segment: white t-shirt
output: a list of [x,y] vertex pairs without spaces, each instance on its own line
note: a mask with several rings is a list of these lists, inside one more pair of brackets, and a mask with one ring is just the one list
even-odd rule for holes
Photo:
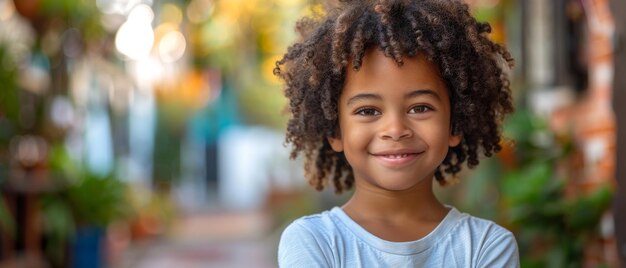
[[460,212],[451,206],[447,215],[433,231],[419,240],[406,242],[392,242],[381,239],[370,233],[355,222],[338,206],[329,211],[297,219],[286,228],[281,237],[278,252],[278,262],[280,267],[461,267],[519,267],[519,257],[516,241],[512,233],[491,221],[478,218]]

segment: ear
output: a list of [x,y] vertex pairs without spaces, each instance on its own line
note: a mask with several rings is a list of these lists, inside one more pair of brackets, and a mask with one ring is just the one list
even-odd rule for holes
[[461,141],[463,137],[463,135],[459,133],[460,134],[450,134],[449,139],[449,147],[454,147],[460,144]]
[[327,137],[327,141],[328,141],[332,149],[336,152],[342,152],[343,150],[343,143],[341,138],[338,134],[339,137]]

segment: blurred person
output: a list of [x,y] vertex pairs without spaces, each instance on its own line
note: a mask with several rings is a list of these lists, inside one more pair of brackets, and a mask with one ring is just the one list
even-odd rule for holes
[[626,38],[626,1],[622,0],[611,0],[610,3],[615,26],[614,72],[614,80],[613,87],[614,91],[613,100],[613,105],[616,119],[617,133],[616,177],[618,184],[617,191],[614,200],[614,207],[616,232],[618,247],[618,253],[622,268],[626,266],[626,227],[626,193],[626,105],[623,103],[626,99],[626,49],[624,49]]
[[519,255],[516,240],[512,233],[493,222],[462,213],[452,206],[442,204],[433,193],[433,179],[442,185],[459,180],[455,178],[465,162],[470,168],[478,165],[480,152],[489,157],[500,150],[501,135],[500,128],[503,117],[514,110],[505,66],[512,67],[514,61],[507,49],[487,39],[492,27],[487,23],[478,22],[470,15],[468,6],[459,0],[445,1],[430,0],[400,1],[371,0],[367,1],[342,1],[317,17],[305,17],[298,22],[296,28],[302,39],[291,46],[275,68],[275,73],[286,82],[285,91],[291,114],[285,140],[293,145],[292,158],[304,153],[306,175],[311,185],[320,191],[331,183],[338,194],[355,186],[352,196],[343,206],[295,220],[283,231],[278,248],[278,264],[285,267],[519,267]]

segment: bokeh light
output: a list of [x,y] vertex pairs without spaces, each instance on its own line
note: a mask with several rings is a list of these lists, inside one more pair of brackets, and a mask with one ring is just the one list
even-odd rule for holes
[[120,27],[116,35],[115,44],[118,51],[129,58],[135,60],[141,59],[147,57],[151,52],[154,40],[154,33],[151,25],[154,18],[154,14],[150,6],[142,4],[135,6],[128,16],[127,20]]

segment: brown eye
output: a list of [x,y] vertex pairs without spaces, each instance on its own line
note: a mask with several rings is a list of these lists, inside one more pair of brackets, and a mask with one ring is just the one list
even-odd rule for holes
[[434,110],[430,107],[425,105],[419,105],[412,107],[409,111],[409,113],[424,113]]
[[371,108],[363,108],[356,111],[355,114],[363,116],[373,116],[380,115],[380,112],[375,109]]

